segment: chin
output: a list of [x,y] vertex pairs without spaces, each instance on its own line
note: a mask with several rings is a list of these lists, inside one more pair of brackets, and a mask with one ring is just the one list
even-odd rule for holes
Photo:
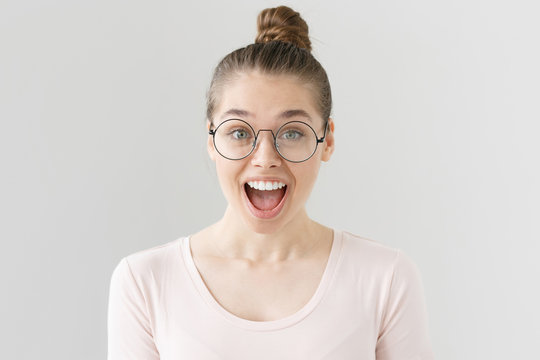
[[297,222],[294,220],[300,220],[303,218],[300,209],[293,214],[290,213],[291,209],[286,206],[279,215],[270,219],[261,219],[254,216],[248,211],[242,211],[238,214],[242,217],[242,222],[244,223],[245,227],[254,233],[262,235],[268,235],[275,234],[281,231],[292,223]]
[[263,235],[268,235],[276,233],[278,231],[283,228],[283,224],[278,224],[274,221],[270,222],[261,221],[259,220],[255,222],[251,222],[251,221],[247,224],[251,230],[255,233]]

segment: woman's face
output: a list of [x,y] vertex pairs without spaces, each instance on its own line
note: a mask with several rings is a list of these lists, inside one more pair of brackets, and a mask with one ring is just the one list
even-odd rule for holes
[[[256,233],[271,233],[277,231],[304,214],[305,205],[316,179],[321,161],[329,161],[334,147],[333,131],[327,130],[325,142],[319,144],[313,156],[306,161],[298,163],[293,163],[281,158],[274,147],[272,134],[268,131],[260,131],[256,147],[248,157],[240,160],[230,160],[221,156],[214,147],[211,135],[208,139],[208,151],[211,158],[216,164],[216,169],[222,190],[229,204],[229,209]],[[215,112],[211,128],[215,129],[223,122],[231,118],[244,120],[252,126],[256,133],[261,129],[270,129],[276,134],[276,130],[283,124],[290,121],[301,121],[310,125],[315,131],[319,139],[323,136],[325,122],[319,113],[311,88],[293,77],[285,75],[267,75],[254,71],[241,74],[223,87],[220,100]],[[334,128],[330,119],[330,129]],[[266,187],[270,190],[260,190]]]

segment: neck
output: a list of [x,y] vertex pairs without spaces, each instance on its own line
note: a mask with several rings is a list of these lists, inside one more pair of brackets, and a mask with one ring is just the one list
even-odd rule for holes
[[212,226],[213,240],[217,249],[222,256],[230,258],[240,258],[257,262],[266,262],[270,263],[302,258],[314,252],[320,240],[330,235],[331,230],[310,219],[303,208],[295,218],[277,230],[270,233],[258,233],[244,223],[233,213],[232,209],[227,208],[224,217],[217,223]]

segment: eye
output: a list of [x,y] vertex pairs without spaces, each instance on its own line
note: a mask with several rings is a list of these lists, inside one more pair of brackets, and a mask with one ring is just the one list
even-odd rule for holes
[[296,140],[300,139],[303,135],[303,133],[297,130],[293,129],[288,129],[282,133],[282,138],[285,140]]
[[235,139],[239,140],[243,140],[249,138],[249,136],[250,136],[248,131],[244,129],[236,129],[229,132],[230,137],[231,136]]

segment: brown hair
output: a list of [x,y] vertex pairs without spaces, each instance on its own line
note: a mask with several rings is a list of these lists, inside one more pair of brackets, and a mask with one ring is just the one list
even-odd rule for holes
[[326,73],[324,69],[311,53],[311,44],[308,34],[308,27],[305,21],[300,17],[299,13],[286,6],[265,9],[259,14],[257,22],[258,32],[255,43],[231,52],[222,59],[215,69],[207,96],[207,119],[211,122],[219,100],[219,95],[226,83],[242,72],[254,70],[259,71],[265,74],[278,75],[284,74],[295,76],[300,80],[308,84],[312,85],[321,116],[325,121],[329,118],[332,104],[330,84]]

